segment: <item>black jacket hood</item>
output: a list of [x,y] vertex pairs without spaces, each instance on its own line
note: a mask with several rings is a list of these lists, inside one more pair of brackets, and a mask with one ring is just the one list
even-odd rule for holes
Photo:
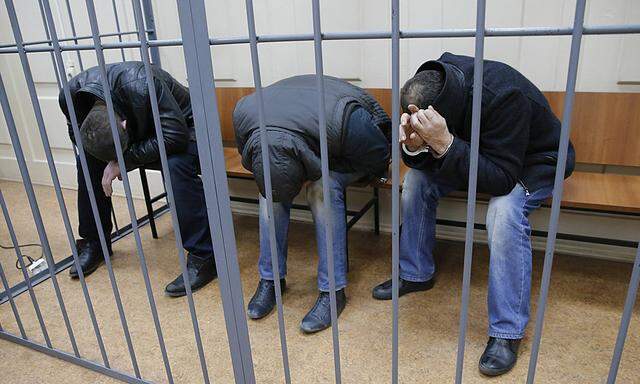
[[458,127],[464,123],[467,100],[467,93],[465,87],[465,77],[463,72],[455,66],[445,62],[435,60],[431,60],[424,63],[418,68],[417,73],[427,70],[438,70],[444,74],[445,81],[442,89],[434,101],[433,104],[434,109],[440,113],[447,121],[448,125]]

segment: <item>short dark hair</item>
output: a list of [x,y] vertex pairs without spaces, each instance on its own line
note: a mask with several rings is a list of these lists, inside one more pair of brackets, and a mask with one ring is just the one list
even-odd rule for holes
[[436,98],[440,93],[444,85],[444,74],[439,70],[425,70],[420,72],[419,72],[405,83],[401,90],[400,100],[403,111],[408,113],[408,105],[413,104],[421,109],[425,109],[434,102]]
[[[108,112],[106,105],[102,100],[96,100],[92,108],[82,123],[80,130],[81,139],[85,150],[87,152],[97,159],[107,162],[116,159],[116,150],[111,130]],[[128,146],[128,134],[126,133],[122,118],[116,112],[116,123],[123,152]]]

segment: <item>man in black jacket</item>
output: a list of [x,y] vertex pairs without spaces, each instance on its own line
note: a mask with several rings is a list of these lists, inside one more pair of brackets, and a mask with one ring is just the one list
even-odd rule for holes
[[[487,60],[484,65],[477,191],[491,195],[486,218],[490,256],[489,284],[488,288],[489,340],[479,363],[480,372],[487,375],[500,375],[510,370],[516,362],[519,342],[523,337],[529,317],[531,274],[531,254],[529,214],[540,206],[552,193],[560,133],[560,124],[542,93],[519,72],[505,64]],[[430,289],[434,285],[435,267],[432,251],[435,240],[436,210],[439,199],[455,189],[467,189],[469,171],[473,73],[473,58],[445,53],[440,59],[424,63],[413,78],[407,81],[401,92],[402,116],[400,131],[404,161],[411,169],[404,179],[402,199],[403,224],[400,243],[400,295]],[[391,298],[391,282],[387,281],[373,288],[373,297],[386,301]],[[570,146],[568,155],[566,177],[572,172],[575,160],[574,149]]]
[[[158,67],[153,67],[153,83],[156,93],[163,136],[166,149],[183,245],[188,252],[187,263],[191,286],[194,291],[217,277],[202,183],[198,175],[200,171],[190,100],[189,91],[169,74]],[[104,98],[103,85],[99,68],[93,67],[72,78],[68,84],[80,131],[102,227],[107,237],[112,231],[111,206],[112,181],[121,176]],[[139,62],[125,62],[107,65],[106,70],[116,117],[116,121],[127,171],[143,166],[160,170],[160,157],[149,95],[149,87],[143,63]],[[79,233],[81,238],[78,242],[80,264],[85,275],[92,273],[104,261],[99,242],[98,231],[92,211],[80,161],[77,157]],[[186,294],[183,278],[181,274],[164,289],[169,296],[182,296]],[[60,107],[67,118],[70,138],[76,144],[64,94],[61,90],[59,97]],[[71,277],[77,277],[78,271],[73,265],[70,270]],[[110,255],[112,244],[108,244]]]
[[[342,312],[346,304],[345,288],[347,280],[345,201],[344,196],[346,187],[355,181],[385,175],[388,168],[390,120],[379,104],[362,89],[336,78],[325,76],[326,123],[330,173],[328,182],[331,193],[331,212],[326,212],[323,203],[320,156],[318,95],[315,75],[305,75],[285,79],[263,89],[266,126],[274,204],[273,208],[280,276],[283,291],[285,286],[288,224],[292,201],[307,182],[306,195],[315,221],[318,252],[318,287],[320,292],[315,304],[302,321],[301,329],[308,334],[328,328],[331,324],[325,224],[329,219],[332,223],[334,265],[338,314]],[[255,293],[248,306],[248,316],[253,319],[262,318],[271,312],[275,304],[274,275],[272,269],[264,183],[257,96],[253,94],[244,98],[237,104],[233,118],[237,143],[244,167],[253,172],[260,191],[260,246],[259,269],[261,279]]]

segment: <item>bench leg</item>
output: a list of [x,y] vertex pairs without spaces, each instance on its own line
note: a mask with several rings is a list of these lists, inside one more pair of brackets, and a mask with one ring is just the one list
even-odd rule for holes
[[145,168],[139,168],[141,181],[145,202],[146,207],[149,220],[149,224],[151,229],[152,236],[155,240],[158,238],[157,231],[155,223],[155,218],[153,212],[153,207],[151,201],[150,193]]
[[380,212],[379,191],[378,187],[373,187],[374,203],[374,231],[376,235],[379,235],[380,231],[380,216],[379,218]]

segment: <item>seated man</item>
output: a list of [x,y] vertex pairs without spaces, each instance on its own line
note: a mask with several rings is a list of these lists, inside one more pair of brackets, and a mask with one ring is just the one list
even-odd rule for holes
[[[331,217],[333,236],[333,251],[338,315],[342,312],[346,304],[345,287],[347,283],[346,230],[344,193],[347,185],[362,179],[385,175],[390,157],[389,144],[390,120],[379,104],[363,90],[337,78],[325,76],[326,120],[330,175],[328,182],[331,190],[331,213],[324,212],[320,152],[318,95],[315,75],[305,75],[285,79],[264,88],[263,94],[274,204],[273,208],[281,287],[285,287],[288,229],[292,202],[307,181],[306,194],[315,221],[318,252],[318,287],[320,292],[315,304],[302,321],[301,328],[305,333],[313,333],[331,326],[325,223]],[[248,316],[253,319],[262,318],[271,312],[275,304],[275,296],[267,215],[267,203],[265,198],[257,96],[253,94],[241,99],[235,109],[233,119],[237,143],[244,167],[253,172],[260,191],[260,243],[259,270],[261,279],[248,307]]]
[[[532,257],[528,216],[552,194],[561,126],[542,93],[519,72],[505,64],[486,60],[484,67],[477,191],[491,195],[486,220],[490,258],[488,294],[489,341],[479,363],[480,372],[487,375],[500,375],[510,370],[516,362],[519,341],[523,338],[529,315]],[[473,70],[473,58],[446,53],[438,60],[424,63],[413,78],[407,81],[401,92],[401,104],[405,113],[401,116],[400,139],[403,144],[403,159],[411,169],[405,177],[402,196],[403,223],[400,242],[400,295],[430,289],[434,285],[435,267],[432,251],[435,242],[436,208],[440,198],[457,189],[467,189],[470,152]],[[386,300],[391,299],[391,281],[387,281],[372,289],[375,299]],[[570,176],[574,166],[575,153],[570,145],[565,176]]]
[[[154,83],[163,135],[175,198],[176,209],[184,247],[189,252],[187,262],[191,286],[195,290],[205,285],[217,276],[215,265],[202,183],[198,175],[200,171],[189,93],[187,89],[161,68],[153,67]],[[99,67],[93,67],[72,78],[68,84],[80,128],[81,139],[85,149],[88,167],[103,230],[108,239],[112,229],[111,214],[111,184],[114,179],[121,176],[108,116]],[[151,166],[160,170],[160,157],[153,119],[146,75],[142,61],[108,64],[106,69],[127,171],[143,166]],[[103,260],[98,234],[80,161],[77,157],[79,234],[82,239],[77,242],[81,268],[86,276],[96,270]],[[164,291],[170,296],[182,296],[187,294],[181,273]],[[76,144],[63,91],[59,96],[60,107],[67,118],[71,140]],[[78,273],[74,265],[70,270],[71,277],[77,277]],[[107,243],[110,255],[111,244]]]

